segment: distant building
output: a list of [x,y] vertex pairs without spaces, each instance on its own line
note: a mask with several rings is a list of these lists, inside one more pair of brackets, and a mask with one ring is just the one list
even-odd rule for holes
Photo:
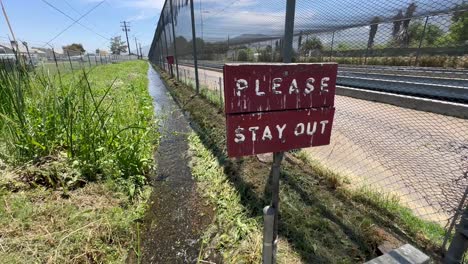
[[60,50],[55,50],[54,48],[54,52],[52,52],[52,49],[50,48],[43,48],[37,47],[33,47],[29,50],[33,50],[38,52],[39,55],[40,53],[39,57],[44,58],[48,60],[54,60],[54,55],[53,53],[55,53],[55,57],[58,59],[64,57],[64,55],[62,51]]
[[[8,43],[0,43],[0,54],[14,54],[14,53],[13,49],[12,44]],[[18,50],[20,54],[27,54],[27,50],[25,46],[21,43],[18,43]]]

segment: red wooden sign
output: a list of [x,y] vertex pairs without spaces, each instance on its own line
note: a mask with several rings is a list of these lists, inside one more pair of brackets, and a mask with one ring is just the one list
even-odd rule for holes
[[337,63],[322,63],[320,64],[225,64],[224,70],[225,104],[225,113],[245,113],[297,109],[301,109],[321,107],[330,107],[334,105],[334,100],[336,84],[337,68]]
[[323,64],[225,64],[224,69],[225,104],[228,156],[233,157],[271,152],[276,152],[299,148],[324,145],[329,145],[334,114],[334,101],[337,71],[337,64],[333,63]]
[[258,154],[263,153],[285,151],[292,149],[315,146],[328,145],[330,142],[330,138],[334,113],[334,108],[310,108],[312,109],[292,110],[258,113],[229,115],[227,119],[227,140],[228,155],[232,157]]
[[174,56],[167,56],[166,59],[167,57],[168,64],[173,65],[174,63]]

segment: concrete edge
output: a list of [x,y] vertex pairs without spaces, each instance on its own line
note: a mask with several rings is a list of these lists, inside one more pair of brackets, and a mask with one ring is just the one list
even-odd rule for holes
[[390,104],[400,107],[450,116],[459,118],[468,119],[468,105],[423,98],[420,98],[411,96],[395,94],[383,92],[365,90],[342,86],[336,85],[336,95],[346,96],[359,99]]

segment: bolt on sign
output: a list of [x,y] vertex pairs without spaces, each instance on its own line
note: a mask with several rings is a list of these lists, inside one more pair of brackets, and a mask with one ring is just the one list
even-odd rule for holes
[[272,152],[277,152],[306,147],[326,145],[330,144],[330,139],[335,109],[334,103],[337,73],[337,63],[285,64],[224,64],[225,105],[228,155],[234,157]]

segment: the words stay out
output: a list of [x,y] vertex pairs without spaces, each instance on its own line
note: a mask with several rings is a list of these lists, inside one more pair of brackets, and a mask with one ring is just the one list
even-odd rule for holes
[[297,148],[329,144],[334,112],[334,98],[336,87],[337,64],[331,64],[247,64],[226,64],[224,68],[225,100],[225,108],[227,124],[227,133],[228,155],[233,156],[238,156],[269,152],[282,151]]
[[[235,130],[235,135],[234,142],[238,144],[242,144],[246,140],[251,140],[252,142],[259,141],[271,141],[276,139],[285,144],[284,132],[287,127],[286,122],[285,124],[272,126],[266,125],[262,127],[258,126],[241,127],[239,124]],[[320,121],[316,121],[304,123],[301,122],[290,128],[288,128],[293,130],[292,134],[296,137],[304,136],[313,136],[317,133],[324,134],[330,121],[328,120],[322,120]]]

